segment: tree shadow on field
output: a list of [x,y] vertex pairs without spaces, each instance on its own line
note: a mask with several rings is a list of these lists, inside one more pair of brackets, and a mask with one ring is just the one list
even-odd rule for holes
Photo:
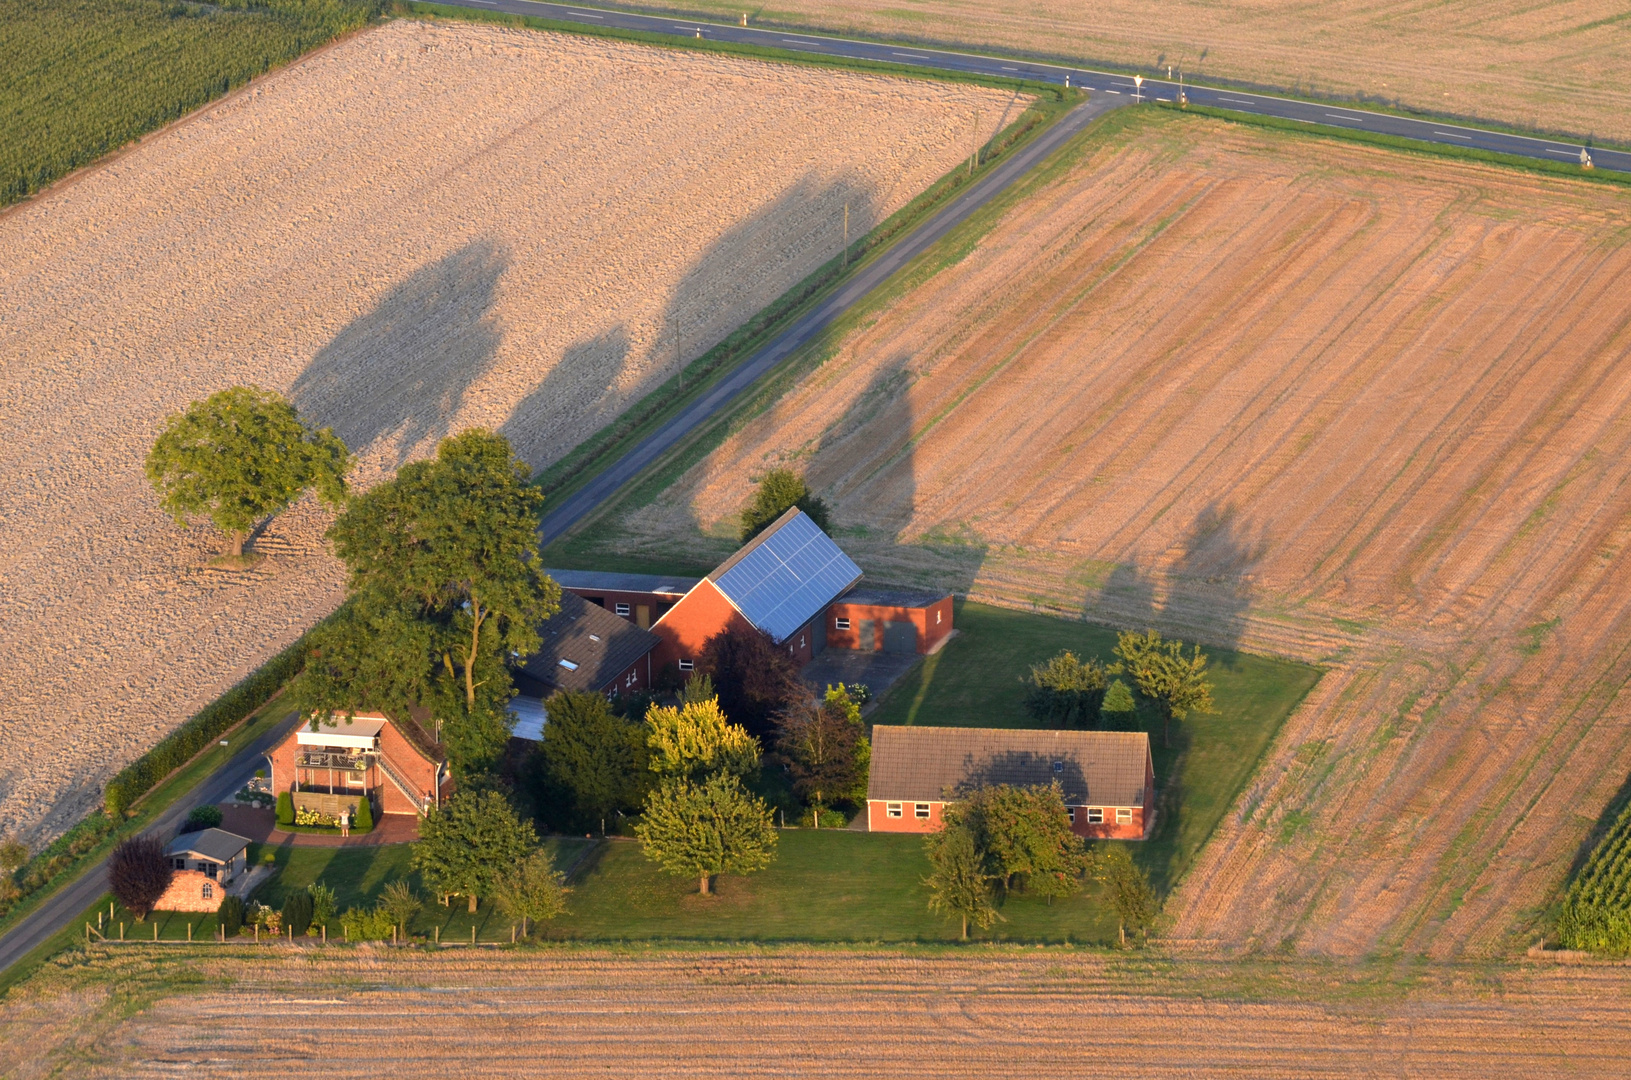
[[587,340],[569,347],[540,383],[518,402],[500,429],[522,460],[534,463],[559,454],[548,455],[552,413],[558,419],[558,409],[563,400],[576,402],[579,408],[591,407],[616,385],[627,364],[631,348],[626,326],[619,324]]
[[1176,587],[1168,606],[1179,607],[1189,623],[1205,626],[1206,644],[1233,651],[1239,647],[1252,601],[1251,586],[1245,575],[1265,555],[1266,541],[1248,536],[1233,504],[1208,503],[1199,513],[1183,541],[1182,551],[1171,571]]
[[295,382],[289,396],[300,411],[317,424],[331,427],[353,452],[361,453],[386,436],[395,440],[394,468],[426,443],[433,444],[447,435],[469,389],[492,368],[503,336],[491,313],[499,282],[509,263],[508,253],[492,239],[479,238],[419,269],[390,291],[373,310],[353,321],[317,354]]

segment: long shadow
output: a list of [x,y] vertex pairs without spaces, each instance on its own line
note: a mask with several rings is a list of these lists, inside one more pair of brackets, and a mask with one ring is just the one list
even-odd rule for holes
[[1248,535],[1235,506],[1213,502],[1202,508],[1184,539],[1182,552],[1171,573],[1180,594],[1193,593],[1195,603],[1204,605],[1207,644],[1230,650],[1237,650],[1245,629],[1245,617],[1253,601],[1247,574],[1265,553],[1265,541]]
[[566,349],[544,377],[515,407],[500,429],[524,461],[536,463],[560,456],[560,439],[550,428],[550,419],[565,401],[576,411],[591,411],[602,405],[605,397],[617,384],[627,366],[631,349],[627,328],[619,324]]
[[469,389],[493,367],[503,335],[491,314],[498,286],[509,262],[508,253],[493,239],[479,238],[416,271],[389,292],[373,310],[351,322],[316,355],[294,383],[290,397],[300,411],[315,422],[332,428],[354,452],[362,453],[383,438],[394,441],[394,467],[447,435]]

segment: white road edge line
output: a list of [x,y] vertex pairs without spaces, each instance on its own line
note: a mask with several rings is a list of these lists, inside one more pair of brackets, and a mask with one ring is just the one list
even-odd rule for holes
[[1559,150],[1554,148],[1547,147],[1545,151],[1552,153],[1572,157],[1578,157],[1578,151]]
[[1246,104],[1250,105],[1256,103],[1248,100],[1228,98],[1220,96],[1219,100],[1228,101],[1234,103]]
[[1326,117],[1334,118],[1351,122],[1364,123],[1364,119],[1338,114],[1324,113]]
[[1440,136],[1469,140],[1473,137],[1469,135],[1464,135],[1435,130],[1433,134]]
[[1111,89],[1107,89],[1103,92],[1120,95],[1121,91]]
[[569,10],[569,14],[579,17],[582,17],[596,19],[604,19],[604,16],[584,12],[572,11]]
[[892,52],[891,55],[896,56],[928,60],[932,58],[925,55],[899,52]]

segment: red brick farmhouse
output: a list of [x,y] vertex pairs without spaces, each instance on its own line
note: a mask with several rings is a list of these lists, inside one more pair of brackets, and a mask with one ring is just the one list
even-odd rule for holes
[[373,814],[422,814],[452,794],[453,784],[443,751],[413,719],[397,722],[380,713],[359,713],[349,719],[336,715],[314,724],[301,724],[267,755],[271,791],[292,793],[295,806],[335,817],[344,809],[355,815],[359,800],[369,798]]
[[1075,833],[1090,838],[1141,840],[1149,836],[1154,816],[1154,775],[1148,734],[1141,732],[1062,731],[877,725],[873,728],[868,797],[868,828],[880,832],[932,832],[942,827],[944,807],[961,791],[996,784],[1027,786],[1060,782]]
[[952,632],[952,599],[949,594],[856,588],[862,576],[860,568],[805,514],[793,507],[703,579],[586,571],[550,570],[563,590],[643,628],[649,626],[657,644],[649,659],[653,673],[672,663],[681,674],[692,670],[708,639],[729,629],[758,630],[803,664],[828,647],[884,652],[929,653]]

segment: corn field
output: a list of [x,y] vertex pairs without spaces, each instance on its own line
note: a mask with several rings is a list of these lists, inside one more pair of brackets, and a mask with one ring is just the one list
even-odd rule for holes
[[1568,892],[1559,921],[1559,939],[1564,946],[1612,955],[1631,955],[1631,805],[1618,816],[1610,831],[1595,849]]
[[378,12],[379,0],[103,0],[0,0],[0,206],[22,199],[73,170],[177,118],[271,68],[287,62],[342,33],[362,26]]

